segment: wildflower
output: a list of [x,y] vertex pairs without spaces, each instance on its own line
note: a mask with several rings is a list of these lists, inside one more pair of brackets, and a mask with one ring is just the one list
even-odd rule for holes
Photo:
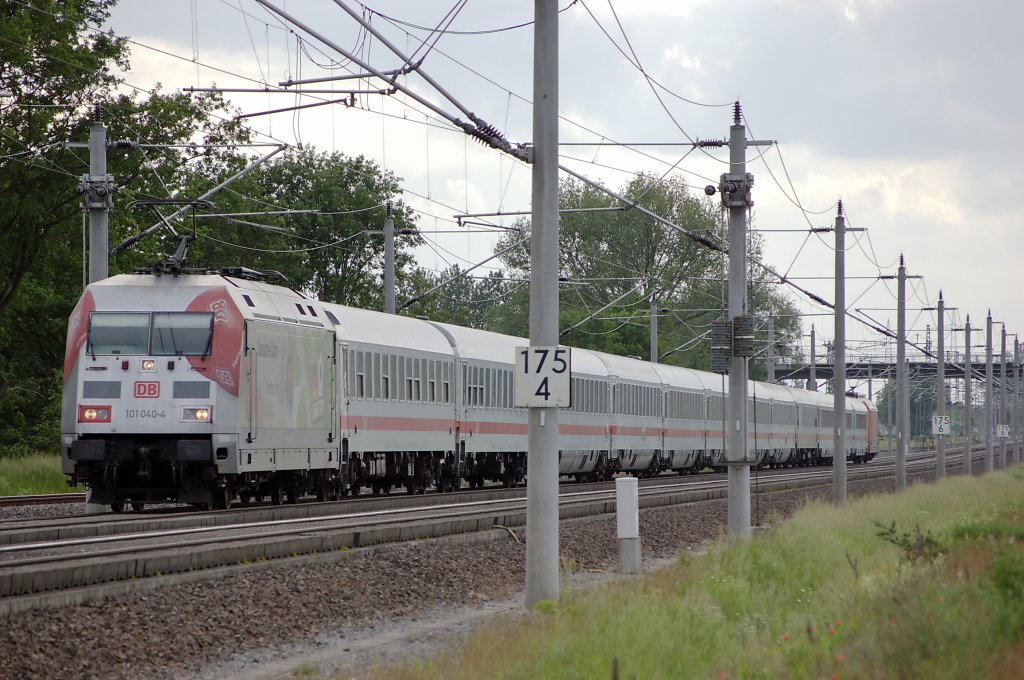
[[836,630],[833,628],[831,628],[829,632],[831,636],[832,635],[836,635]]
[[781,640],[784,641],[788,641],[790,638],[788,634],[784,634],[781,636]]
[[844,662],[845,660],[845,655],[842,653],[838,653],[836,656],[836,661],[840,663]]

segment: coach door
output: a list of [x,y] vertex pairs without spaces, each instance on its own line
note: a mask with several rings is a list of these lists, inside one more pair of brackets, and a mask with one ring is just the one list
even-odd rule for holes
[[333,442],[338,438],[339,430],[339,391],[343,389],[347,391],[347,347],[339,343],[336,333],[332,333],[333,365],[328,386],[330,403],[330,431],[328,437],[328,442]]

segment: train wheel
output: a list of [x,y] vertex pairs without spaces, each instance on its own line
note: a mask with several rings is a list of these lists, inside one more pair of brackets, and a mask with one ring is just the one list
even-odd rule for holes
[[135,502],[131,504],[132,509],[137,512],[142,512],[145,507],[145,503],[141,502]]
[[272,486],[270,494],[271,498],[271,503],[274,505],[283,505],[283,494],[279,484],[275,484]]
[[213,509],[224,510],[229,508],[233,499],[232,498],[232,494],[229,486],[225,486],[223,487],[215,488],[212,493],[212,503]]
[[110,504],[111,512],[118,513],[123,513],[125,506],[125,502],[115,502]]

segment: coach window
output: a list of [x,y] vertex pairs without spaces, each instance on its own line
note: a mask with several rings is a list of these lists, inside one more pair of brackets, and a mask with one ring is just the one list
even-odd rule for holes
[[357,398],[364,398],[365,394],[365,373],[364,360],[365,362],[364,352],[359,351],[354,352],[356,361],[355,378],[356,383],[354,392]]
[[436,390],[436,386],[438,367],[439,362],[435,361],[429,361],[428,390],[428,399],[431,403],[435,403],[437,394]]

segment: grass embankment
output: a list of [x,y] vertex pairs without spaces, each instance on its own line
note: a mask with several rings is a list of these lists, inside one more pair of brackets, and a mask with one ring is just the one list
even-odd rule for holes
[[67,478],[61,471],[61,460],[58,454],[38,454],[0,457],[0,496],[78,492],[85,491],[84,487],[70,488],[66,483]]
[[703,555],[681,559],[678,565],[650,577],[620,582],[590,592],[567,594],[559,604],[544,603],[525,625],[497,622],[474,634],[461,649],[381,674],[385,678],[531,678],[866,678],[1024,678],[1024,471],[1018,469],[977,478],[954,477],[933,485],[916,485],[903,494],[855,500],[839,511],[822,502],[809,505],[766,537],[743,543],[722,542]]

